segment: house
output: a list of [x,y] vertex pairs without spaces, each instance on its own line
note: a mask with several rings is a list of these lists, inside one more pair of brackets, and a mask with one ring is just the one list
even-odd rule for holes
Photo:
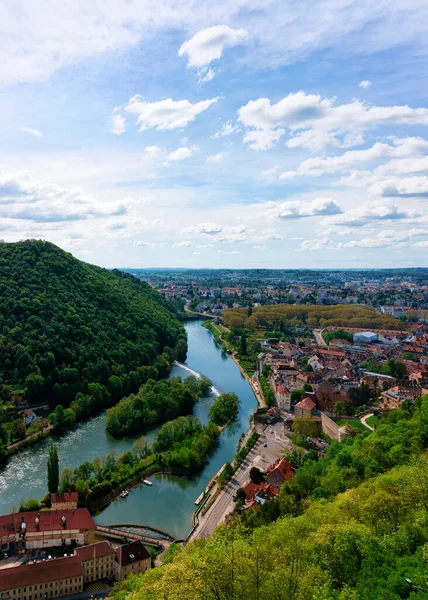
[[262,483],[258,484],[250,482],[243,486],[243,488],[246,494],[246,504],[245,508],[249,508],[257,504],[264,504],[269,501],[275,498],[278,493],[278,489],[273,487],[268,483]]
[[130,574],[144,573],[147,570],[151,568],[151,557],[144,545],[140,541],[136,541],[116,548],[115,579],[120,582]]
[[26,426],[30,426],[29,425],[37,420],[37,417],[33,410],[29,409],[25,409],[21,414],[22,417]]
[[275,388],[275,397],[279,408],[289,411],[291,408],[291,394],[289,390],[283,383],[278,383]]
[[95,530],[95,524],[87,508],[67,510],[51,510],[36,512],[14,513],[0,517],[0,543],[3,550],[8,551],[9,547],[28,551],[56,547],[88,544],[94,540]]
[[78,493],[74,491],[68,491],[70,492],[59,493],[55,493],[51,494],[51,506],[52,510],[59,510],[76,509],[78,502]]
[[275,488],[279,488],[286,480],[290,480],[294,475],[294,470],[290,462],[285,458],[278,460],[275,464],[270,466],[267,472],[266,477],[266,482]]
[[82,563],[83,573],[83,584],[101,579],[106,579],[113,580],[115,576],[116,552],[114,548],[109,541],[104,541],[78,548],[74,551],[74,555],[78,557]]
[[311,417],[315,411],[316,405],[315,403],[310,397],[306,396],[299,403],[295,405],[294,409],[294,413],[296,417]]
[[60,597],[83,592],[83,570],[81,560],[76,555],[57,559],[27,564],[0,570],[0,599],[27,600],[55,599]]
[[330,382],[324,381],[317,389],[314,393],[306,393],[315,403],[317,410],[329,412],[334,412],[334,407],[337,402],[342,402],[347,399],[347,395],[337,392]]

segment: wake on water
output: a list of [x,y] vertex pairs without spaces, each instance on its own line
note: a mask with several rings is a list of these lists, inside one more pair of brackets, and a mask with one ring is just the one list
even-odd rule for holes
[[[177,361],[174,361],[174,364],[182,369],[187,371],[199,379],[203,376],[202,375],[189,367],[186,365]],[[211,393],[216,396],[219,396],[220,394],[219,390],[213,385],[211,388]]]

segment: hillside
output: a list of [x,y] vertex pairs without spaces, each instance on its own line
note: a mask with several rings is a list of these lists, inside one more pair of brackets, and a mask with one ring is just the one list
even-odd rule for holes
[[[80,392],[81,406],[74,406],[77,418],[104,404],[137,390],[150,377],[158,378],[166,373],[172,360],[185,357],[187,345],[184,329],[160,295],[145,283],[128,274],[104,269],[81,262],[68,253],[48,242],[31,241],[0,245],[0,375],[3,379],[2,396],[5,401],[13,391],[26,390],[26,396],[31,402],[48,401],[52,407],[60,403],[67,407]],[[96,400],[86,402],[88,391]]]
[[226,310],[223,315],[223,319],[226,325],[233,328],[244,327],[253,331],[259,327],[272,327],[279,330],[282,325],[296,325],[305,324],[312,328],[321,327],[346,327],[376,329],[406,329],[401,321],[389,315],[383,315],[370,306],[338,304],[340,305],[306,305],[268,305],[253,307],[251,315],[248,315],[248,308]]
[[282,486],[277,499],[255,509],[246,511],[228,525],[217,528],[215,535],[207,540],[198,540],[168,557],[165,566],[124,582],[111,596],[116,600],[213,600],[217,599],[300,600],[398,600],[402,598],[428,600],[428,395],[405,408],[391,412],[373,433],[366,432],[340,443],[332,441],[325,458],[318,460],[310,453],[303,458],[297,454],[290,456],[297,470],[293,479]]

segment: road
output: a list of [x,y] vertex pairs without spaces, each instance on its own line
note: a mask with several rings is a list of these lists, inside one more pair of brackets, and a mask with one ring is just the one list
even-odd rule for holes
[[326,346],[326,343],[322,335],[322,330],[317,329],[313,329],[313,333],[315,337],[316,341],[316,343],[320,346]]
[[244,461],[237,470],[227,485],[220,493],[217,500],[213,504],[204,516],[201,516],[199,524],[193,533],[190,539],[199,538],[205,538],[212,534],[217,525],[224,521],[227,515],[234,510],[234,504],[233,497],[238,489],[250,481],[249,473],[252,466],[255,466],[264,471],[279,458],[284,456],[284,450],[286,446],[293,447],[291,441],[285,436],[283,419],[281,419],[273,425],[263,426],[258,426],[258,431],[260,436],[257,442]]
[[361,418],[360,420],[363,425],[369,429],[369,430],[374,431],[374,427],[369,425],[367,422],[367,419],[375,415],[373,414],[375,413],[369,413],[362,417]]

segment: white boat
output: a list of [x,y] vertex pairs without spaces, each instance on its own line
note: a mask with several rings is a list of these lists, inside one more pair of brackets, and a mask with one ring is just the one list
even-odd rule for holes
[[153,484],[150,480],[146,479],[145,480],[144,478],[143,483],[149,486],[152,486]]
[[124,490],[120,493],[120,497],[125,498],[129,493],[129,491],[128,490]]

